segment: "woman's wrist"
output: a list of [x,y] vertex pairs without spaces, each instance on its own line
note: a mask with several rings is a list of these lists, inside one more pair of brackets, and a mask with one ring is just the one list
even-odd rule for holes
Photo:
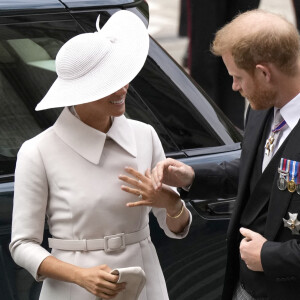
[[71,281],[71,282],[76,284],[80,286],[82,286],[83,279],[82,278],[83,269],[79,267],[75,267]]
[[64,262],[51,255],[45,258],[40,265],[38,271],[38,275],[41,276],[72,283],[79,284],[82,280],[82,272],[84,269],[69,263]]
[[181,206],[180,210],[173,214],[169,214],[167,210],[167,215],[169,218],[176,219],[180,217],[183,213],[185,207],[183,203],[181,201]]
[[166,209],[167,216],[171,217],[176,216],[181,212],[183,205],[182,201],[181,201],[179,196],[176,193],[177,199],[173,199],[172,204],[168,207]]
[[167,186],[163,186],[162,195],[164,199],[165,204],[165,208],[168,214],[171,215],[176,214],[181,208],[181,202],[180,195],[173,190],[169,187]]

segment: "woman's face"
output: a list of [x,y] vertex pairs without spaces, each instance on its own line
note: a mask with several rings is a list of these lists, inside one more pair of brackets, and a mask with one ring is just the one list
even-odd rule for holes
[[76,105],[76,110],[79,114],[80,118],[97,116],[97,118],[103,118],[112,116],[116,117],[120,116],[125,113],[125,100],[129,84],[127,84],[122,88],[114,93],[101,99],[91,102],[83,104]]
[[104,114],[108,116],[112,116],[116,117],[120,116],[125,113],[125,101],[129,84],[128,84],[122,88],[114,93],[99,100],[90,103],[93,108],[91,109],[99,110],[99,113]]

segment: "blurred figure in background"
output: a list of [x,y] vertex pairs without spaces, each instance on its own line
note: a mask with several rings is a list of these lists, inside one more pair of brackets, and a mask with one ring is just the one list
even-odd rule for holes
[[210,45],[214,37],[215,32],[221,27],[228,22],[237,14],[251,9],[258,8],[260,0],[201,0],[181,0],[183,9],[180,13],[184,14],[185,4],[187,13],[187,31],[189,38],[188,65],[191,75],[196,81],[206,92],[237,127],[243,129],[244,123],[245,99],[238,93],[234,93],[231,88],[231,79],[220,57],[215,57],[210,51]]
[[296,25],[299,32],[300,32],[300,0],[293,0],[294,7],[295,11],[296,21]]
[[[180,7],[180,11],[179,28],[178,33],[179,37],[187,37],[188,35],[188,23],[187,16],[188,18],[187,9],[187,0],[181,0]],[[188,48],[187,48],[182,59],[182,66],[185,68],[189,67],[188,66]]]

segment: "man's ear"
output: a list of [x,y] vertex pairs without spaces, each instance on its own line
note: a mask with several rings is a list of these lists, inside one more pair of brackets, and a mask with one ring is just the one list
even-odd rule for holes
[[255,70],[256,73],[261,80],[264,80],[269,83],[271,80],[271,71],[268,65],[264,64],[257,64]]

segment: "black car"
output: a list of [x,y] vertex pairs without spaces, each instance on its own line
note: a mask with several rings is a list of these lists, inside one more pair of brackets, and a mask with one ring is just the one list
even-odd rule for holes
[[[6,1],[0,0],[0,299],[5,300],[20,299],[38,299],[41,283],[36,283],[29,273],[14,263],[8,249],[11,231],[14,183],[14,172],[17,152],[24,141],[36,135],[54,123],[61,110],[55,109],[37,112],[34,109],[56,78],[55,67],[55,57],[60,47],[70,38],[80,33],[95,31],[95,21],[100,13],[101,27],[115,11],[123,9],[129,10],[136,14],[147,24],[149,19],[147,2],[140,0],[15,0]],[[201,167],[203,163],[229,161],[240,157],[240,144],[242,136],[207,96],[161,47],[151,38],[149,54],[145,65],[139,74],[131,83],[126,102],[126,116],[151,124],[157,131],[161,140],[167,157],[179,159],[190,165]],[[235,198],[235,194],[229,195],[227,199],[216,199],[213,192],[205,199],[191,199],[187,204],[194,217],[188,238],[181,240],[173,240],[166,237],[158,226],[154,218],[150,218],[152,239],[156,247],[167,283],[170,300],[220,299],[226,258],[226,230]],[[46,227],[43,246],[47,247],[48,232]]]

